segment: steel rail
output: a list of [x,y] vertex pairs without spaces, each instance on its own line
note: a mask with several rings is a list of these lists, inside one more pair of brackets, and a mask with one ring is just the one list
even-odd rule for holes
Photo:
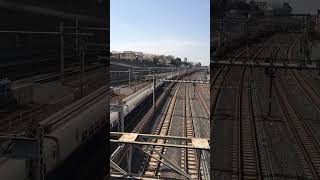
[[[142,118],[142,119],[132,131],[134,133],[141,133],[143,130],[148,124],[151,120],[152,116],[153,118],[154,113],[153,109],[150,109]],[[119,158],[119,162],[121,162],[125,156],[128,150],[126,149],[125,149],[124,145],[122,145],[117,148],[113,154],[113,156],[111,157],[116,157],[116,155],[121,154],[123,155]],[[165,99],[168,94],[168,93],[166,90],[165,92],[161,94],[161,96],[157,99],[156,103],[156,107],[158,107]],[[175,83],[171,83],[168,89],[172,89],[171,88],[174,84]],[[144,171],[145,167],[141,170]],[[110,159],[114,160],[114,158],[112,158]],[[151,136],[150,134],[149,136]]]
[[320,168],[320,164],[317,163],[320,162],[319,149],[319,145],[316,141],[315,137],[310,131],[310,130],[306,125],[301,115],[295,108],[294,101],[289,93],[285,88],[283,80],[279,78],[276,82],[275,89],[281,106],[282,112],[286,120],[287,120],[291,135],[291,139],[294,144],[297,148],[296,147],[297,154],[299,158],[302,162],[304,171],[306,173],[307,177],[312,179],[314,178],[319,179]]
[[[167,135],[169,131],[170,126],[173,116],[173,114],[175,107],[177,96],[178,93],[180,88],[180,85],[178,84],[173,96],[170,100],[165,116],[163,116],[162,120],[158,127],[156,132],[154,133],[161,135]],[[148,158],[147,164],[146,168],[144,172],[144,175],[149,176],[156,176],[159,166],[160,165],[158,161],[153,158]],[[163,153],[164,148],[157,146],[155,148],[158,152]],[[166,142],[167,141],[161,140],[156,141],[156,143],[158,143],[162,144]],[[159,157],[160,156],[153,152],[151,152],[152,155],[159,158]]]
[[[296,147],[296,151],[299,158],[302,164],[302,166],[307,177],[313,179],[320,179],[320,146],[319,142],[314,135],[311,130],[305,122],[300,111],[298,110],[294,99],[285,86],[283,79],[281,78],[281,74],[279,74],[279,78],[276,80],[276,84],[275,88],[279,101],[281,107],[282,113],[287,121],[287,125],[289,129],[290,136],[293,143]],[[291,56],[292,50],[295,44],[295,41],[289,50],[287,55]]]
[[[191,99],[189,86],[187,84],[186,89],[186,95],[185,97],[186,101],[185,105],[186,103],[185,125],[186,137],[195,137],[195,129],[194,131],[195,125],[193,119],[194,114],[192,113],[191,104]],[[197,170],[200,165],[200,162],[197,161],[198,157],[197,158],[198,155],[195,150],[191,149],[186,149],[186,159],[187,171],[191,176],[194,179],[198,179],[200,174]]]
[[[238,167],[238,175],[234,177],[238,179],[256,178],[260,179],[264,178],[260,175],[262,174],[261,161],[259,154],[259,149],[257,139],[255,120],[252,102],[250,84],[251,82],[249,78],[247,66],[242,69],[241,77],[238,89],[238,104],[237,108],[238,126],[236,129],[236,134],[238,134],[238,138],[239,142],[237,142],[239,147],[238,152],[238,159],[239,163],[237,163]],[[267,43],[263,48],[259,47],[253,55],[254,60],[259,54],[265,50]],[[249,79],[244,79],[246,77]]]
[[[202,101],[200,97],[201,95],[199,94],[202,94],[196,90],[197,96],[199,98],[190,101],[191,110],[193,117],[192,116],[193,120],[194,133],[195,137],[203,137],[207,138],[210,137],[210,128],[207,129],[202,126],[200,121],[200,115],[198,114],[204,114],[205,118],[209,119],[209,114],[206,114],[208,110],[205,104],[202,104]],[[211,179],[210,178],[210,172],[209,167],[211,166],[207,163],[210,162],[210,154],[209,156],[208,152],[202,152],[204,151],[200,152],[201,156],[202,157],[200,162],[197,162],[198,165],[200,170],[201,171],[197,173],[201,176],[198,178],[205,180]],[[200,112],[196,110],[195,105],[193,101],[199,101],[200,107]],[[206,127],[210,127],[210,122],[208,121],[206,121],[207,125]],[[189,95],[190,93],[190,88],[189,90]],[[204,134],[200,132],[205,132]]]

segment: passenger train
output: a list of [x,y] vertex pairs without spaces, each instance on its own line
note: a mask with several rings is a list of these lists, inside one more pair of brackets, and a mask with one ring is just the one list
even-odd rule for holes
[[[110,123],[107,117],[109,115],[106,109],[106,106],[109,101],[107,94],[104,92],[108,92],[105,85],[93,93],[74,103],[66,107],[60,111],[45,119],[40,124],[43,129],[44,133],[42,157],[44,161],[44,169],[46,174],[52,174],[59,167],[81,146],[89,141],[92,136],[105,127],[103,126],[109,125],[111,129],[117,125],[119,121],[119,117],[117,112],[110,112]],[[26,161],[23,159],[0,158],[0,179],[11,180],[25,180],[27,173]],[[146,98],[152,94],[153,89],[149,87],[137,92],[139,94],[133,94],[134,97],[129,99],[125,104],[126,109],[124,115],[128,114],[141,104]],[[185,70],[180,72],[166,77],[166,79],[174,79],[180,76],[184,76],[187,72]],[[164,82],[163,81],[156,83],[156,89],[160,88]],[[193,72],[189,69],[189,73]]]

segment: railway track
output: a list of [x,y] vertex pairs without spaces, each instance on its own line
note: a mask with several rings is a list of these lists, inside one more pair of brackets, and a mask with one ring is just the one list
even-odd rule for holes
[[[134,129],[132,132],[137,133],[143,132],[142,131],[146,126],[149,121],[150,123],[151,117],[152,117],[154,112],[153,109],[150,109],[145,115],[142,119]],[[161,96],[157,99],[156,103],[156,107],[159,107],[160,105],[164,100],[167,95],[168,95],[167,92],[164,92],[164,93],[160,95]],[[171,83],[168,87],[168,89],[171,89],[174,85],[174,83]]]
[[[208,95],[208,92],[211,92],[207,90],[202,86],[197,86],[198,88],[196,89],[197,97],[198,97],[200,101],[202,106],[205,109],[203,109],[206,116],[206,117],[210,117],[210,106],[209,108],[207,104],[209,103],[206,103],[205,98],[207,101],[207,98],[202,97],[205,96],[210,97],[210,95]],[[208,87],[207,89],[209,89]]]
[[308,100],[310,102],[316,107],[319,112],[320,110],[320,95],[318,94],[316,89],[303,77],[302,76],[300,73],[295,70],[291,73],[291,74],[297,82],[299,86],[302,90],[305,96]]
[[[301,73],[296,70],[292,70],[290,73],[290,74],[296,81],[301,89],[302,89],[303,93],[308,100],[310,102],[315,105],[315,106],[320,113],[320,96],[317,92],[317,91],[308,80],[304,77],[303,77]],[[287,54],[289,61],[292,59],[293,54],[293,50],[296,44],[298,39],[296,39],[288,49]]]
[[[42,84],[54,81],[61,79],[61,74],[56,72],[54,72],[47,74],[36,72],[31,72],[27,73],[18,75],[15,81],[19,81],[19,80],[27,78],[30,78],[37,77],[33,80],[31,81],[34,83],[38,83]],[[70,77],[75,75],[81,72],[80,67],[76,65],[72,65],[71,67],[65,68],[64,74],[65,72],[65,77]],[[92,64],[85,68],[85,72],[88,72],[100,69],[106,67],[106,66],[98,64]],[[38,77],[40,78],[37,78]]]
[[[191,109],[191,104],[190,100],[191,98],[190,94],[190,90],[187,86],[186,88],[185,103],[185,116],[184,114],[185,120],[185,136],[191,138],[195,136],[194,131],[193,121],[192,119],[193,115]],[[196,151],[193,149],[187,149],[185,154],[186,156],[186,168],[189,175],[191,175],[192,179],[196,179],[200,176],[200,172],[197,171],[197,165],[201,166],[200,165],[200,162],[197,162],[197,158],[198,159]],[[191,145],[190,141],[187,145]]]
[[[227,176],[233,179],[263,179],[266,163],[264,159],[265,155],[262,151],[260,133],[261,127],[255,123],[260,117],[256,117],[257,111],[252,108],[255,107],[257,99],[253,98],[254,94],[251,88],[253,87],[251,80],[253,76],[250,71],[251,69],[240,67],[232,67],[232,68],[223,65],[212,79],[210,91],[211,91],[211,109],[216,112],[216,117],[213,117],[213,123],[217,117],[216,125],[229,129],[231,125],[232,132],[231,134],[217,135],[221,138],[228,138],[232,141],[230,143],[218,141],[218,144],[227,148],[232,147],[232,149],[226,149],[225,151],[230,152],[230,157],[219,157],[215,155],[217,159],[218,159],[214,170],[217,177],[223,178]],[[267,46],[273,41],[271,39],[260,45],[251,47],[247,53],[246,49],[242,50],[233,57],[230,61],[246,58],[257,61],[259,55],[268,50]],[[225,154],[224,150],[218,150],[216,154]],[[225,104],[230,100],[230,103],[235,104],[235,106]],[[221,130],[217,129],[214,131],[221,133],[225,133]],[[223,102],[218,100],[222,98]]]
[[[292,142],[295,148],[297,156],[300,161],[303,170],[305,175],[309,179],[320,179],[320,146],[319,142],[311,130],[306,123],[293,97],[289,92],[282,77],[280,77],[284,74],[278,73],[275,83],[275,90],[277,95],[278,101],[281,107],[281,112],[286,120],[286,124],[289,130],[289,135]],[[315,107],[319,110],[318,104],[319,102],[319,98],[316,94],[313,87],[295,70],[287,73],[295,79],[308,101],[315,105]],[[292,55],[292,51],[296,42],[292,42],[292,46],[289,47],[287,55],[290,61]]]
[[246,68],[244,68],[240,84],[239,91],[238,109],[239,115],[238,114],[239,122],[239,142],[240,150],[239,155],[240,153],[239,161],[240,159],[239,166],[239,175],[236,179],[240,178],[243,179],[261,179],[259,174],[261,173],[261,166],[260,162],[259,151],[256,134],[256,129],[253,109],[251,95],[251,84],[250,86],[251,81],[249,78],[249,73]]
[[[177,95],[179,91],[180,87],[180,85],[178,84],[174,92],[174,94],[170,101],[168,108],[159,125],[155,132],[155,134],[166,136],[170,131],[170,124],[173,117],[172,117],[175,106],[176,101],[177,99]],[[160,164],[158,161],[159,158],[160,160],[160,156],[156,153],[153,151],[152,150],[149,154],[153,157],[149,157],[146,164],[146,169],[145,167],[144,173],[146,176],[150,176],[155,177],[153,176],[158,176],[158,171]],[[163,154],[165,148],[160,146],[155,146],[155,150]],[[161,140],[157,140],[156,143],[163,144],[167,141],[163,141],[165,140],[159,139]]]
[[[139,121],[132,131],[132,133],[142,133],[144,129],[145,129],[152,119],[154,115],[154,112],[152,108],[150,109],[149,109],[147,113],[143,116],[141,121]],[[113,161],[117,162],[119,164],[125,157],[128,150],[124,148],[126,147],[124,146],[119,146],[117,150],[115,152],[114,157],[118,156],[119,158],[116,160],[117,159],[113,159]],[[168,97],[168,92],[165,92],[160,95],[160,96],[156,101],[156,107],[159,107],[163,102],[166,98],[167,95]],[[168,87],[170,90],[174,85],[174,83],[171,83]],[[121,156],[119,157],[118,155],[119,155]]]
[[282,113],[285,118],[287,122],[287,126],[289,127],[290,131],[290,137],[296,149],[297,155],[301,162],[301,164],[306,176],[311,179],[320,179],[320,148],[319,143],[312,133],[310,129],[305,123],[303,118],[300,112],[296,108],[295,102],[294,102],[293,98],[285,87],[283,80],[279,77],[276,81],[275,89],[279,100],[279,104],[281,105]]
[[[224,81],[225,83],[226,78],[230,71],[230,66],[223,66],[219,68],[212,79],[210,83],[210,108],[212,109],[212,113],[215,110],[217,103],[219,95],[223,87]],[[246,53],[246,49],[242,50],[233,57],[233,59],[236,59],[240,57]]]
[[[252,89],[252,78],[253,70],[245,67],[241,68],[240,75],[240,81],[237,90],[238,97],[237,101],[236,114],[237,121],[234,125],[233,139],[232,162],[233,172],[232,179],[263,179],[262,164],[262,157],[260,157],[260,153],[258,139],[257,128],[255,120],[255,113],[253,108]],[[258,57],[258,55],[264,51],[266,46],[257,49],[253,48],[251,51],[255,54],[251,55],[254,60]]]
[[16,133],[20,132],[26,128],[31,125],[32,122],[37,122],[44,118],[46,115],[47,114],[46,109],[39,105],[37,106],[16,112],[12,115],[7,116],[0,121],[0,132],[3,133]]
[[87,108],[93,105],[99,101],[104,100],[107,102],[108,96],[106,92],[107,86],[103,86],[87,96],[68,106],[63,109],[57,113],[53,115],[42,121],[40,122],[45,126],[45,130],[50,131],[73,118],[73,117],[78,115],[78,113],[82,112]]
[[[177,98],[182,99],[182,109],[183,122],[181,123],[181,129],[183,136],[192,138],[193,137],[200,137],[195,135],[195,126],[193,116],[194,107],[192,105],[191,97],[194,97],[190,94],[193,90],[193,86],[189,86],[185,84],[177,84],[175,88],[174,87],[174,92],[169,104],[168,105],[165,114],[162,118],[157,128],[154,133],[161,135],[171,135],[173,123],[173,121],[177,121],[174,116],[177,107]],[[190,175],[192,179],[198,179],[198,177],[205,179],[199,174],[202,174],[198,170],[200,162],[198,162],[197,156],[197,152],[193,149],[182,149],[174,150],[169,148],[156,146],[155,150],[159,152],[163,155],[169,156],[173,154],[180,150],[181,157],[176,157],[176,160],[172,159],[171,160],[176,162],[179,167]],[[159,162],[159,160],[164,160],[158,154],[151,150],[148,151],[151,156],[147,158],[143,172],[145,176],[156,177],[164,177],[168,176],[167,172],[163,171],[162,167],[164,164]],[[160,140],[156,142],[162,144],[167,143],[167,141]],[[206,107],[201,103],[201,99],[199,102],[205,112]],[[181,178],[181,175],[170,175],[170,177],[174,177]],[[174,131],[180,131],[180,128],[175,127]]]
[[[156,107],[161,107],[160,103],[165,107],[155,127],[153,134],[163,135],[178,136],[182,133],[181,136],[188,137],[196,137],[194,132],[193,125],[194,127],[193,120],[194,122],[191,106],[191,97],[190,92],[193,91],[193,86],[186,86],[186,84],[176,83],[172,83],[166,88],[165,92],[160,95],[156,102]],[[174,162],[174,164],[182,170],[190,175],[192,179],[197,179],[200,174],[200,170],[198,173],[197,160],[197,156],[195,150],[191,149],[184,149],[170,148],[155,146],[154,148],[146,147],[141,148],[150,156],[144,156],[144,159],[138,170],[140,175],[147,177],[169,178],[186,179],[187,175],[183,176],[176,172],[166,169],[166,165],[167,158]],[[155,114],[152,108],[151,108],[138,123],[132,132],[141,133],[150,125],[150,121],[155,118]],[[118,147],[111,157],[117,157],[114,162],[120,162],[125,159],[126,150],[125,145],[121,147]],[[170,143],[166,140],[152,141],[161,144]],[[199,98],[199,103],[203,111],[200,111],[204,114],[206,107],[203,106]],[[169,93],[171,95],[169,100],[165,100]],[[202,91],[196,92],[200,98]],[[175,153],[181,154],[181,156],[176,156]],[[153,150],[162,153],[160,155]],[[207,115],[199,115],[199,117],[205,116]],[[179,128],[175,125],[179,124]]]
[[[191,109],[193,122],[194,131],[195,137],[208,138],[209,140],[210,136],[210,116],[209,109],[207,109],[205,101],[202,101],[201,97],[206,93],[210,92],[209,90],[209,86],[207,86],[205,90],[204,88],[202,93],[199,93],[199,91],[196,91],[196,99],[192,99],[190,102]],[[201,176],[198,176],[203,180],[209,180],[210,178],[210,153],[206,151],[201,151],[203,152],[198,152],[197,156],[201,154],[201,159],[199,163],[201,167],[197,167],[200,169]]]
[[[236,115],[238,123],[236,123],[232,137],[225,137],[232,139],[234,145],[232,150],[233,156],[232,161],[232,165],[229,164],[229,159],[224,157],[217,164],[222,166],[216,166],[217,177],[225,177],[230,175],[232,170],[232,179],[272,179],[272,176],[278,176],[280,179],[291,174],[290,170],[296,167],[289,167],[285,169],[284,164],[291,163],[296,161],[299,166],[299,159],[301,167],[304,172],[303,177],[307,179],[320,179],[320,145],[319,140],[314,136],[316,127],[308,127],[309,123],[307,118],[301,114],[305,113],[297,103],[302,100],[300,98],[295,98],[286,84],[287,79],[282,77],[289,75],[291,81],[295,79],[297,85],[302,91],[307,100],[312,104],[320,111],[320,97],[317,93],[317,89],[313,85],[303,74],[296,70],[289,70],[287,74],[278,72],[274,83],[274,91],[279,105],[279,110],[284,121],[275,122],[272,118],[274,117],[263,117],[260,112],[264,113],[264,109],[269,107],[261,105],[259,113],[256,109],[259,99],[253,94],[258,91],[251,89],[256,86],[251,81],[252,76],[249,69],[239,68],[241,73],[237,72],[234,67],[232,74],[241,74],[241,80],[237,85],[238,90],[237,115]],[[274,128],[271,123],[274,123],[280,123],[279,127],[288,127],[288,133],[284,132],[285,136],[278,139],[286,138],[287,133],[290,141],[296,152],[298,161],[293,157],[285,157],[288,159],[277,159],[287,152],[271,152],[279,147],[272,147],[273,145],[281,147],[282,146],[275,144],[271,138],[271,146],[267,147],[269,144],[269,138],[274,137],[274,129],[267,130],[268,135],[261,138],[261,128]],[[215,82],[213,87],[211,83],[211,97],[215,102],[219,97],[219,87],[224,88],[224,84],[229,84],[233,85],[232,80],[226,79],[223,75],[223,66],[218,71],[212,80]],[[265,49],[276,57],[285,54],[291,54],[293,49],[286,51],[281,47],[271,47]],[[228,108],[231,106],[221,105],[221,109],[219,113],[234,111]],[[266,159],[268,155],[261,155],[270,148],[272,158]],[[285,170],[274,169],[275,172],[269,173],[268,168],[280,167]],[[289,38],[283,42],[279,42],[280,46],[288,44]],[[261,95],[263,100],[268,101],[268,96]],[[301,177],[300,171],[296,171],[296,177]],[[257,119],[270,120],[274,122],[260,121]],[[263,150],[261,143],[267,148]],[[262,90],[267,84],[263,83]],[[232,143],[228,144],[219,143],[228,146]],[[217,77],[222,79],[220,83]],[[278,112],[276,108],[275,117]],[[263,73],[257,70],[256,73]],[[226,96],[232,93],[225,93]],[[218,124],[224,127],[223,123]],[[266,165],[269,161],[271,165]],[[228,71],[225,67],[224,72]],[[227,160],[228,164],[223,162]],[[216,103],[210,104],[215,106]],[[209,107],[215,109],[216,107]]]
[[[131,132],[134,133],[143,133],[143,132],[150,124],[154,117],[154,115],[157,111],[157,108],[155,112],[153,108],[150,108],[143,116]],[[122,146],[117,147],[112,156],[112,160],[118,164],[123,161],[125,157],[128,150],[125,146],[121,145]],[[156,100],[156,107],[159,107],[163,106],[166,99],[170,91],[165,90]],[[117,100],[124,101],[128,101],[139,95],[143,92],[143,90],[139,90],[132,95],[123,99],[121,99],[117,97],[114,98]],[[142,86],[146,86],[147,87],[142,87],[142,89],[150,88],[150,82],[143,82],[140,87]],[[170,83],[167,89],[172,89],[175,83]],[[143,172],[143,170],[145,168],[141,168]]]

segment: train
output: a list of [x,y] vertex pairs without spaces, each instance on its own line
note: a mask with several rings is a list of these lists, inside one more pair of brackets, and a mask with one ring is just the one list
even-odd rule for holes
[[[66,159],[70,156],[83,144],[90,140],[90,138],[108,124],[106,105],[109,101],[107,94],[107,86],[104,86],[82,99],[70,105],[58,112],[40,122],[40,126],[43,127],[44,132],[43,145],[43,152],[42,157],[44,160],[44,167],[46,175],[54,173],[55,169],[63,164]],[[23,180],[26,178],[26,164],[25,160],[18,159],[0,158],[0,179]]]
[[[149,87],[146,88],[144,88],[128,97],[129,101],[125,102],[124,106],[124,117],[126,116],[140,105],[146,99],[153,94],[153,89]],[[116,128],[120,120],[118,112],[112,112],[111,110],[110,115],[110,129]],[[184,70],[179,73],[177,73],[170,75],[167,76],[166,79],[175,79],[179,77],[180,76],[184,76],[188,73],[191,73],[195,71],[195,69],[187,71],[185,70]],[[156,90],[160,88],[164,83],[162,80],[155,85]]]
[[[66,107],[60,111],[47,118],[40,122],[40,126],[43,127],[44,134],[43,143],[43,152],[42,156],[44,161],[44,167],[46,175],[54,174],[57,168],[59,168],[78,148],[84,144],[106,125],[110,126],[110,129],[116,127],[119,121],[119,117],[117,112],[111,112],[110,115],[107,111],[106,105],[109,101],[109,97],[107,95],[107,86],[104,86],[80,100]],[[21,180],[25,179],[27,174],[26,169],[26,161],[23,159],[0,158],[0,179]],[[146,98],[152,94],[152,88],[146,88],[127,98],[125,115],[127,115],[139,106]],[[167,76],[166,79],[175,79],[186,74],[188,71],[181,71],[180,73],[176,73],[172,75]],[[156,89],[159,89],[165,83],[162,81],[156,84]],[[189,70],[188,73],[191,73],[196,70]],[[107,116],[110,116],[110,123],[108,120]]]
[[[98,62],[106,67],[108,62],[104,59],[99,59],[98,56],[108,56],[109,46],[105,43],[109,41],[106,14],[105,9],[109,7],[109,2],[105,0],[98,0],[81,2],[73,0],[62,0],[53,1],[45,0],[41,1],[33,0],[28,1],[14,0],[5,0],[0,3],[0,14],[2,17],[2,25],[0,29],[0,56],[1,60],[0,67],[0,79],[7,78],[12,81],[20,80],[26,77],[31,77],[42,74],[60,72],[60,58],[62,46],[64,51],[64,64],[65,68],[71,68],[78,67],[80,63],[78,50],[81,45],[85,44],[85,58],[87,66]],[[79,150],[81,146],[92,141],[93,137],[99,132],[104,130],[109,125],[105,107],[109,100],[104,96],[98,93],[107,92],[107,85],[102,89],[97,90],[96,96],[88,96],[58,112],[49,118],[58,118],[69,119],[65,121],[56,122],[56,124],[49,124],[50,119],[46,119],[41,122],[45,132],[43,143],[43,147],[44,170],[46,175],[53,174],[74,152]],[[20,180],[29,179],[29,173],[26,166],[27,163],[25,159],[15,159],[0,157],[0,180]],[[3,82],[1,86],[2,90],[0,97],[0,106],[8,107],[8,105],[16,106],[19,101],[15,96],[14,89],[4,96],[2,92],[7,92],[7,82]],[[94,34],[86,38],[81,35],[75,36],[75,27],[79,28],[77,32]],[[63,41],[61,41],[60,27],[63,23]],[[88,108],[81,111],[77,111],[81,106]]]

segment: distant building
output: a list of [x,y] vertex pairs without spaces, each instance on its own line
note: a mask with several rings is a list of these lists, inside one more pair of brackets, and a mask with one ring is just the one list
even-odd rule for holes
[[121,59],[121,55],[122,53],[121,52],[113,51],[111,53],[111,58],[116,59]]
[[117,51],[112,51],[111,53],[111,57],[112,59],[129,60],[133,61],[134,60],[147,61],[152,62],[155,60],[157,60],[159,64],[170,65],[172,60],[176,59],[175,58],[175,57],[171,55],[165,56],[167,55],[158,55],[145,53],[141,52],[129,51],[125,51],[121,52]]
[[135,60],[136,59],[136,55],[135,52],[131,51],[123,51],[122,56],[121,60],[122,59],[131,60]]
[[120,52],[116,51],[112,51],[111,54],[111,58],[116,59],[122,59],[131,60],[131,61],[136,59],[143,60],[144,54],[142,52],[126,51]]

